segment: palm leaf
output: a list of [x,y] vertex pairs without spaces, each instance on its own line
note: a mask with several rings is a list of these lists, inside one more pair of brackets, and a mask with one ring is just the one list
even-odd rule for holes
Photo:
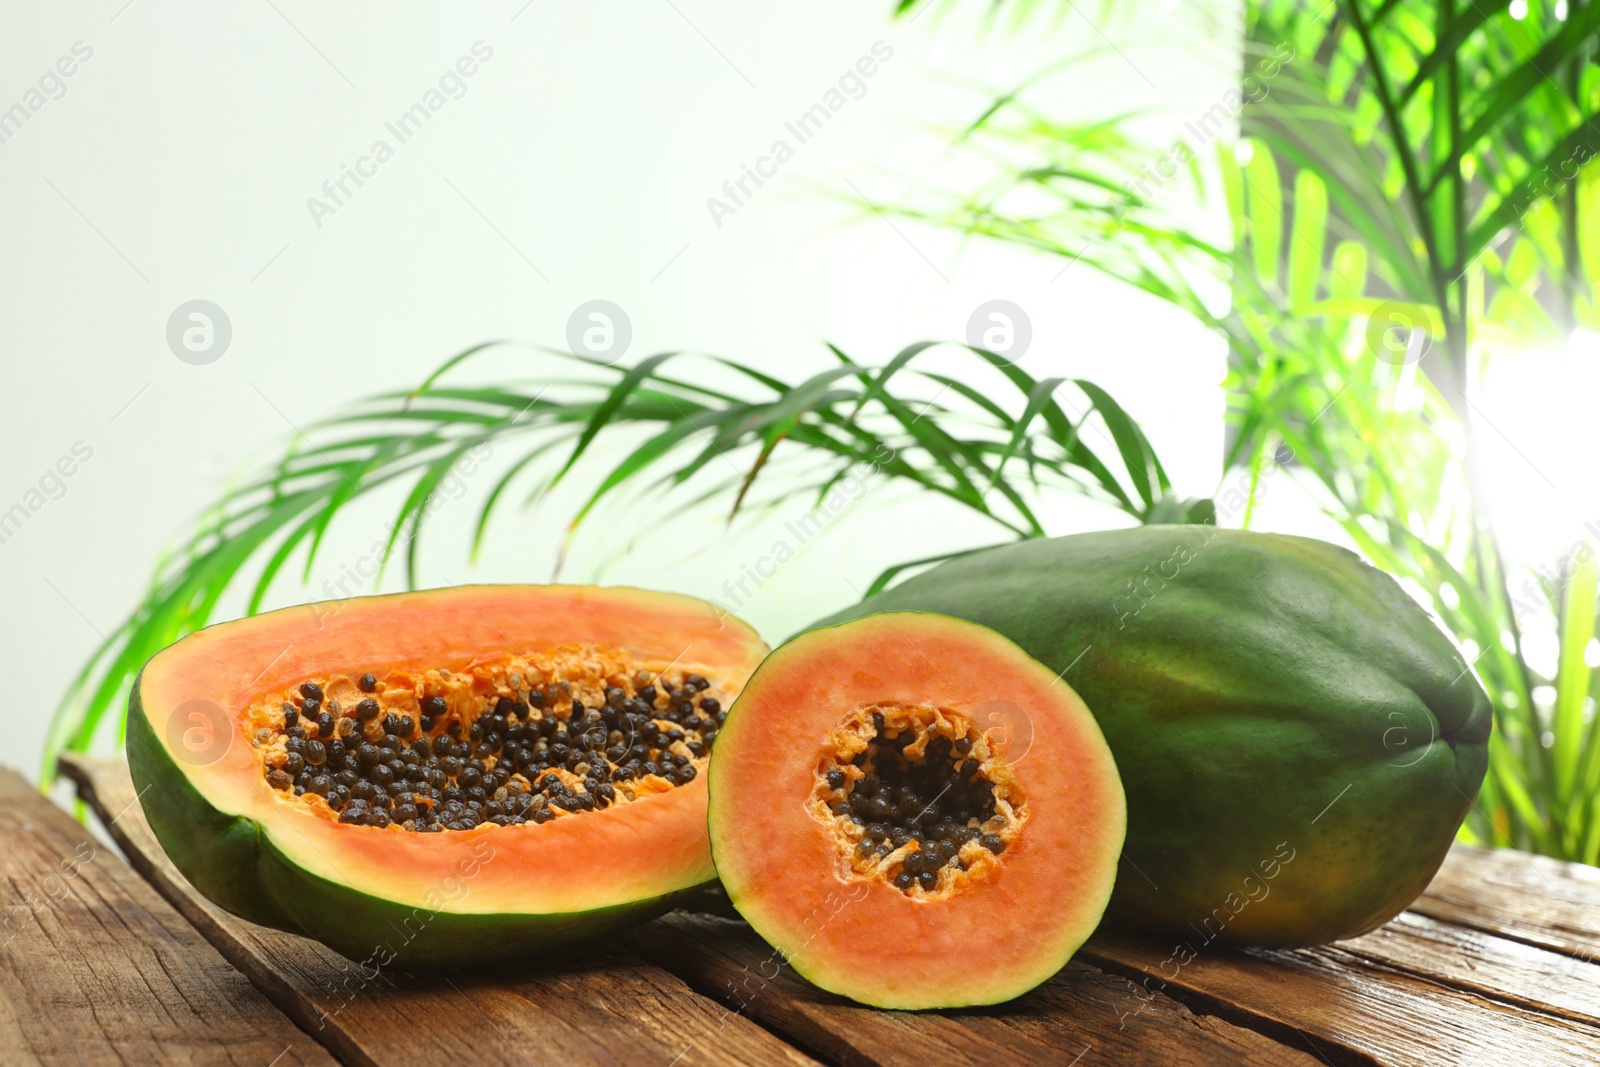
[[[477,554],[511,485],[540,473],[530,499],[541,499],[609,435],[632,445],[585,496],[568,524],[567,543],[601,501],[625,487],[681,494],[690,508],[733,499],[734,512],[758,484],[772,488],[763,506],[821,496],[851,472],[944,495],[982,516],[1012,539],[1044,534],[1032,502],[1047,491],[1083,494],[1139,518],[1168,482],[1148,440],[1118,403],[1090,382],[1037,381],[992,354],[953,345],[945,351],[963,364],[950,373],[910,366],[936,346],[911,346],[880,367],[859,363],[833,347],[839,365],[790,383],[735,361],[703,358],[688,376],[667,376],[664,367],[690,359],[685,353],[663,353],[618,368],[547,351],[533,356],[541,367],[573,371],[526,385],[451,385],[475,358],[508,346],[481,344],[452,357],[415,389],[372,397],[312,427],[274,462],[245,478],[200,519],[178,548],[159,563],[145,597],[87,661],[55,712],[42,778],[49,782],[59,750],[88,748],[122,702],[140,666],[159,649],[209,621],[225,593],[248,582],[247,613],[269,601],[290,561],[304,554],[303,581],[330,526],[351,504],[386,485],[408,486],[379,554],[379,575],[395,553],[403,553],[407,585],[421,581],[418,545],[439,489],[464,457],[491,450],[512,456],[490,487],[476,517],[469,549]],[[1104,457],[1079,431],[1096,414],[1107,422],[1113,447]],[[711,371],[732,374],[742,385],[727,391],[700,383]],[[1071,390],[1083,399],[1084,415],[1070,418],[1060,399]],[[735,477],[707,476],[718,456],[729,461]],[[987,390],[975,386],[986,372],[996,380]],[[1036,435],[1017,432],[1041,421]],[[1005,407],[1008,386],[1017,410]]]
[[[1144,176],[1169,147],[1141,143],[1114,117],[1062,123],[1032,107],[1027,90],[998,92],[973,126],[952,138],[991,171],[967,191],[927,195],[879,210],[1054,255],[1069,266],[1098,271],[1178,308],[1225,339],[1229,353],[1225,478],[1251,491],[1239,518],[1249,524],[1255,491],[1288,445],[1291,476],[1375,563],[1403,576],[1474,653],[1476,670],[1496,706],[1490,773],[1465,831],[1474,839],[1592,861],[1600,858],[1600,687],[1587,663],[1598,593],[1581,569],[1560,600],[1531,609],[1510,596],[1511,574],[1480,501],[1468,392],[1498,338],[1559,338],[1574,322],[1600,329],[1593,287],[1600,254],[1592,214],[1600,164],[1582,166],[1600,142],[1600,72],[1593,68],[1600,11],[1594,4],[1527,5],[1513,18],[1506,0],[1472,4],[1434,0],[1246,0],[1244,37],[1225,46],[1268,91],[1246,107],[1240,121],[1250,153],[1242,165],[1226,143],[1193,189],[1176,180],[1151,194]],[[1400,360],[1374,343],[1393,315],[1415,326],[1427,351],[1420,361]],[[1558,638],[1562,654],[1546,678],[1528,661],[1522,635],[1527,626]],[[1222,193],[1233,240],[1218,242],[1195,214],[1205,193]],[[1134,479],[1118,479],[1135,490],[1120,506],[1150,518],[1176,502],[1149,507]],[[1231,307],[1217,308],[1205,291],[1220,280],[1232,295]]]

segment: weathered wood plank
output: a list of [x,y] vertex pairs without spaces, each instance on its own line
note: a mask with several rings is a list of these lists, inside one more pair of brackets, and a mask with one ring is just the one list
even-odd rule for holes
[[330,1056],[267,1000],[182,917],[114,853],[12,771],[0,767],[0,878],[5,894],[4,922],[0,927],[0,1060],[6,1063],[221,1063],[247,1065],[332,1064]]
[[1293,951],[1238,951],[1201,947],[1189,962],[1178,964],[1172,947],[1103,932],[1092,939],[1083,954],[1094,963],[1144,981],[1195,1008],[1218,1014],[1289,1043],[1309,1045],[1330,1062],[1434,1067],[1441,1064],[1495,1064],[1514,1062],[1525,1067],[1592,1063],[1600,1053],[1600,1029],[1387,967],[1339,946]]
[[1468,926],[1560,952],[1591,962],[1600,961],[1600,869],[1509,850],[1492,850],[1459,846],[1453,848],[1436,878],[1411,909],[1423,915]]
[[1549,1014],[1559,1015],[1600,1027],[1600,965],[1473,928],[1442,921],[1414,912],[1406,912],[1375,932],[1339,944],[1342,951],[1397,970]]
[[[1215,1013],[1336,1062],[1391,1063],[1499,1062],[1509,1048],[1532,1063],[1600,1062],[1600,965],[1488,932],[1520,922],[1528,939],[1542,935],[1538,922],[1554,920],[1556,941],[1600,922],[1600,872],[1528,857],[1467,850],[1453,857],[1446,886],[1460,901],[1471,889],[1476,929],[1410,912],[1365,937],[1313,952],[1245,954],[1203,949],[1204,966],[1176,965],[1171,948],[1102,937],[1091,943],[1090,954],[1144,991],[1166,989],[1198,1010]],[[754,997],[742,1010],[830,1055],[846,1058],[828,1024],[838,1003],[803,986],[766,1001]],[[697,963],[713,981],[691,978],[697,987],[729,1004],[743,1006],[750,986],[764,993],[775,962],[716,941],[714,948],[740,962],[731,973],[718,973],[716,959]],[[1039,1001],[1075,977],[1072,968],[1019,1006]],[[1488,879],[1474,874],[1473,865],[1492,859],[1501,873]],[[871,1045],[845,1044],[863,1062],[873,1062]],[[884,1042],[892,1050],[897,1035],[890,1028]],[[856,1027],[844,1026],[846,1043],[855,1037]],[[1500,885],[1499,893],[1485,893],[1483,885]],[[1492,909],[1511,910],[1511,921]],[[1550,868],[1538,871],[1526,859]]]
[[[113,827],[138,864],[204,928],[281,1004],[354,1062],[410,1063],[473,1049],[475,1061],[514,1061],[532,1047],[574,1063],[605,1061],[759,1062],[775,1048],[793,1062],[801,1056],[752,1022],[828,1059],[858,1064],[1021,1062],[1299,1063],[1416,1064],[1502,1062],[1509,1051],[1523,1064],[1594,1062],[1600,1045],[1600,966],[1583,959],[1587,938],[1600,942],[1600,881],[1584,869],[1531,870],[1524,858],[1458,850],[1417,911],[1364,938],[1320,950],[1242,953],[1210,948],[1174,971],[1170,948],[1110,935],[1097,937],[1078,961],[1029,997],[996,1009],[915,1014],[874,1011],[824,994],[795,977],[744,924],[683,912],[583,954],[581,965],[519,981],[446,982],[386,974],[350,982],[354,965],[312,943],[240,922],[196,897],[161,853],[136,809]],[[133,794],[122,765],[75,762],[70,770],[104,811],[115,812]]]
[[110,824],[110,832],[142,874],[274,1003],[347,1063],[387,1067],[462,1062],[500,1064],[559,1063],[566,1067],[589,1064],[734,1065],[810,1064],[814,1061],[745,1018],[726,1014],[717,1003],[694,992],[680,979],[618,945],[606,943],[575,950],[571,967],[479,980],[458,976],[419,976],[387,971],[368,973],[320,944],[240,920],[201,897],[171,864],[144,819],[124,763],[67,756],[61,767],[99,814],[127,812]]
[[881,1012],[817,990],[796,975],[744,922],[680,912],[633,932],[627,940],[636,950],[687,977],[698,990],[723,1002],[731,1017],[748,1016],[826,1057],[848,1065],[1088,1064],[1279,1065],[1306,1067],[1321,1062],[1310,1055],[1214,1017],[1196,1015],[1164,995],[1148,993],[1127,980],[1075,962],[1033,993],[1001,1007],[937,1013]]

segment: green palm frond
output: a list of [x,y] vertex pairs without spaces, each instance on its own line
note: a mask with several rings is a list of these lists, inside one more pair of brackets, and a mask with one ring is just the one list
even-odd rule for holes
[[[1063,0],[984,0],[987,17],[1001,28],[1014,29],[1036,19],[1058,20],[1071,10],[1071,5]],[[894,14],[903,18],[917,17],[927,12],[942,12],[974,5],[956,0],[892,0]],[[1102,0],[1093,6],[1102,11],[1110,8],[1109,0]]]
[[[86,750],[122,702],[140,666],[160,648],[209,622],[225,592],[248,589],[248,613],[259,609],[297,553],[302,581],[308,580],[331,522],[352,502],[386,486],[408,487],[382,551],[383,564],[399,559],[409,585],[417,582],[418,544],[440,488],[464,459],[487,451],[515,457],[499,471],[479,507],[471,548],[475,556],[492,522],[511,497],[534,503],[569,478],[605,435],[621,436],[630,447],[596,481],[568,522],[568,543],[601,502],[620,492],[678,492],[689,506],[722,506],[732,522],[760,485],[768,507],[793,498],[820,501],[851,472],[917,487],[971,509],[1008,540],[1044,535],[1036,503],[1051,493],[1067,492],[1098,500],[1134,519],[1204,517],[1203,505],[1173,499],[1166,473],[1145,435],[1118,402],[1091,382],[1056,378],[1039,381],[995,353],[951,345],[960,367],[925,367],[932,344],[918,344],[880,366],[862,364],[831,347],[835,364],[791,383],[732,360],[664,352],[629,366],[604,366],[557,351],[534,354],[551,376],[525,384],[454,385],[467,363],[499,346],[477,346],[451,359],[415,390],[372,397],[309,429],[275,463],[248,476],[204,515],[177,551],[161,562],[142,601],[86,663],[56,711],[43,766],[47,783],[61,749]],[[907,568],[932,561],[914,561],[880,576],[876,590]]]
[[[1464,831],[1472,838],[1600,862],[1600,683],[1591,667],[1598,591],[1589,559],[1555,561],[1553,579],[1511,595],[1512,573],[1479,500],[1472,390],[1500,343],[1561,343],[1574,326],[1600,329],[1593,290],[1600,277],[1600,229],[1594,218],[1600,142],[1600,4],[1496,0],[1246,0],[1244,37],[1227,45],[1242,62],[1241,107],[1220,102],[1206,114],[1238,118],[1243,137],[1213,123],[1200,143],[1142,143],[1124,117],[1064,124],[1030,107],[1027,93],[1001,93],[955,141],[991,167],[991,177],[969,191],[925,196],[883,210],[1053,254],[1068,268],[1096,270],[1181,309],[1227,340],[1229,437],[1218,513],[1246,525],[1263,480],[1285,468],[1372,561],[1406,579],[1464,644],[1497,709],[1490,772]],[[1530,626],[1554,638],[1561,652],[1555,663],[1531,662],[1522,637]],[[1224,233],[1202,206],[1219,198],[1227,208]],[[1228,495],[1243,484],[1242,507]]]

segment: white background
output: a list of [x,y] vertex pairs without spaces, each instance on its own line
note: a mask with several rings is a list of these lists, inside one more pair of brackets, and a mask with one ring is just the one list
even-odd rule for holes
[[[79,40],[94,54],[0,151],[1,242],[0,512],[20,500],[80,440],[94,455],[0,550],[6,761],[36,777],[48,715],[83,659],[137,602],[158,556],[241,469],[276,454],[301,427],[367,393],[413,385],[449,355],[474,342],[501,337],[559,346],[571,310],[593,297],[616,301],[633,320],[632,356],[688,347],[746,360],[791,379],[829,365],[823,339],[871,361],[921,338],[959,338],[975,305],[1001,296],[1029,312],[1035,337],[1021,365],[1036,375],[1087,376],[1113,391],[1142,422],[1186,495],[1215,489],[1221,443],[1221,347],[1178,315],[1079,269],[1057,279],[1061,261],[866,215],[838,202],[852,186],[891,199],[925,181],[960,186],[946,156],[947,133],[977,115],[988,96],[1073,51],[1104,52],[1047,91],[1061,118],[1147,109],[1158,140],[1169,140],[1229,87],[1222,27],[1186,8],[1097,28],[1081,13],[1016,34],[983,29],[980,0],[952,14],[892,22],[887,0],[482,3],[441,12],[434,5],[247,0],[231,4],[112,1],[8,6],[0,21],[0,110],[17,102]],[[853,600],[883,565],[917,554],[996,539],[996,531],[902,491],[875,489],[741,610],[772,641]],[[673,588],[712,596],[767,546],[786,513],[727,532],[709,510],[663,525],[669,515],[608,514],[579,545],[563,577]],[[504,513],[477,568],[465,561],[471,504],[446,505],[423,538],[422,582],[547,580],[571,501],[561,497],[533,515]],[[881,39],[895,55],[760,195],[717,228],[704,203]],[[466,88],[336,213],[315,226],[306,204],[479,39],[494,50]],[[309,589],[286,571],[272,602],[301,602],[384,531],[396,499],[382,498],[339,519]],[[232,320],[233,343],[218,363],[191,367],[168,350],[164,331],[173,308],[196,297],[217,302]],[[1122,523],[1117,513],[1068,500],[1053,515],[1055,533]],[[539,365],[507,358],[466,377],[538,377]]]

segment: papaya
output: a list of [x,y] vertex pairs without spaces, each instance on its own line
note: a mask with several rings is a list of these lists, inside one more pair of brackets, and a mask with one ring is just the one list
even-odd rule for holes
[[704,771],[728,707],[768,649],[752,629],[698,599],[637,589],[566,586],[469,586],[288,608],[206,628],[157,653],[140,671],[130,699],[126,745],[130,770],[149,823],[175,865],[206,897],[243,918],[318,939],[367,967],[422,969],[502,965],[650,918],[715,878],[705,834],[707,792]]
[[1195,526],[1154,526],[1027,541],[947,561],[818,624],[827,626],[879,612],[934,611],[989,626],[1059,673],[1086,700],[1114,754],[1127,795],[1128,830],[1107,922],[1181,939],[1180,950],[1193,953],[1214,942],[1285,947],[1312,945],[1360,935],[1389,920],[1419,895],[1440,865],[1484,777],[1493,716],[1489,700],[1456,646],[1395,580],[1348,551],[1314,539]]
[[1122,786],[1101,729],[1070,686],[1003,636],[970,622],[932,614],[890,613],[805,633],[778,648],[758,668],[732,707],[709,763],[709,826],[713,859],[730,903],[796,971],[821,988],[882,1008],[922,1009],[994,1004],[1017,996],[1055,974],[1096,927],[1110,898],[1127,821]]

